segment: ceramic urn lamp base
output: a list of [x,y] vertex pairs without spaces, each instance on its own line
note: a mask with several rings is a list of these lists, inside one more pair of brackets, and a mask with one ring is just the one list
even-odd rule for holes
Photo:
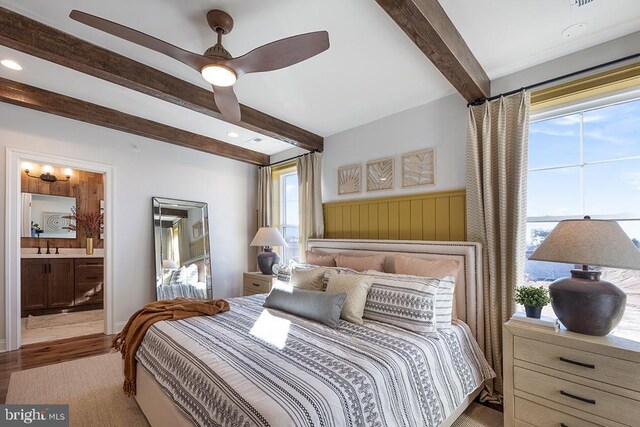
[[273,266],[280,262],[280,258],[278,254],[274,252],[269,248],[265,246],[265,251],[258,254],[257,258],[259,270],[264,274],[269,275],[273,275]]
[[601,272],[584,270],[571,270],[571,277],[558,279],[549,286],[553,310],[560,321],[569,331],[596,336],[604,336],[608,334],[618,325],[624,314],[626,303],[626,294],[619,288],[608,281],[600,280]]

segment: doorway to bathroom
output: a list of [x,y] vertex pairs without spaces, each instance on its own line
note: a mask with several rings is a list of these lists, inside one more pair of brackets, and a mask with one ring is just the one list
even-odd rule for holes
[[14,151],[9,153],[9,166],[7,184],[8,228],[7,237],[7,274],[12,277],[7,283],[6,320],[6,350],[16,349],[23,345],[87,335],[111,333],[111,308],[108,281],[112,264],[108,252],[110,199],[112,170],[109,166],[36,154]]
[[103,298],[104,292],[104,253],[102,236],[104,201],[104,174],[38,163],[22,162],[21,167],[21,301],[21,343],[24,345],[104,332]]

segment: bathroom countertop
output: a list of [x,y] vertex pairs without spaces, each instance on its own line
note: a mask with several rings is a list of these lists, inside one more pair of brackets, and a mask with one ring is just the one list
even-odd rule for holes
[[55,254],[55,248],[50,249],[51,254],[46,254],[46,247],[41,249],[42,254],[37,254],[37,248],[21,248],[21,258],[104,258],[104,249],[94,249],[94,253],[91,255],[87,255],[85,248],[59,248],[59,254]]

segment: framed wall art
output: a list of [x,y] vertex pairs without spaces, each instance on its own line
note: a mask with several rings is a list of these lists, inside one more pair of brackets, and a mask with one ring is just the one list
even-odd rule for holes
[[401,157],[402,183],[403,188],[427,185],[435,185],[436,181],[436,151],[434,147],[422,150],[403,154]]
[[361,192],[361,180],[362,182],[361,164],[352,164],[338,168],[338,195],[352,194]]
[[366,163],[367,176],[367,192],[389,190],[394,189],[394,159],[391,157],[370,161]]

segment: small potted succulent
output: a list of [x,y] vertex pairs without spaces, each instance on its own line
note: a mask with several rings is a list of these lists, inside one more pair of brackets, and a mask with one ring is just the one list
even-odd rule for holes
[[515,288],[515,303],[524,305],[527,317],[540,319],[541,315],[541,311],[543,307],[550,303],[551,299],[550,298],[548,289],[541,286],[523,286]]

